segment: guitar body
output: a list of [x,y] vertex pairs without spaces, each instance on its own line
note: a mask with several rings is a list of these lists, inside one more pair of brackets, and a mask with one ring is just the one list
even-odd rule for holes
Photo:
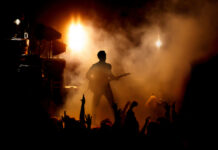
[[96,92],[103,91],[103,90],[108,88],[110,81],[115,80],[117,80],[123,77],[130,75],[130,73],[127,73],[120,75],[115,78],[117,79],[110,79],[106,78],[108,79],[103,78],[99,79],[100,78],[96,79],[92,79],[92,77],[89,81],[89,83],[88,90],[89,88],[92,92]]
[[104,91],[106,89],[110,87],[110,84],[109,84],[111,80],[117,80],[125,76],[129,75],[129,73],[126,73],[116,77],[111,73],[111,68],[112,68],[111,64],[103,62],[102,63],[101,61],[97,63],[92,65],[92,66],[87,73],[86,76],[89,81],[89,86],[88,88],[94,92]]

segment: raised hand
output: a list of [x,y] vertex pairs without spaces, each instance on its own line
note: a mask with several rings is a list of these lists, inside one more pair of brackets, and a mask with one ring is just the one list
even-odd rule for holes
[[85,97],[83,93],[83,98],[81,100],[83,105],[84,103],[85,105]]
[[89,114],[85,116],[86,120],[86,123],[89,129],[91,128],[92,116]]

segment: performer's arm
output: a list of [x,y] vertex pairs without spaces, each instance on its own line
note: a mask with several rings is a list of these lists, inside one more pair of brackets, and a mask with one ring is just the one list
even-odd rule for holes
[[108,67],[109,65],[109,79],[112,80],[118,80],[120,78],[116,76],[112,73],[111,69],[112,71],[112,67],[109,63]]
[[122,77],[129,75],[131,73],[127,73],[117,76],[113,75],[113,74],[111,70],[112,66],[111,68],[111,65],[109,65],[110,69],[108,70],[110,70],[109,75],[110,80],[117,80],[121,78]]

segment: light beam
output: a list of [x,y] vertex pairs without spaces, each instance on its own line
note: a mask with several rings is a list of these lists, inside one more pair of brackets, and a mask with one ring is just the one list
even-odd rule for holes
[[84,48],[86,41],[86,33],[84,27],[79,23],[75,24],[71,24],[69,29],[68,38],[68,44],[69,48],[73,51],[77,51],[76,52],[80,51]]

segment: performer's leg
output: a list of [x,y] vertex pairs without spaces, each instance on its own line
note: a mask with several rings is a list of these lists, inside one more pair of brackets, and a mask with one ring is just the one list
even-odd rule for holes
[[100,100],[100,99],[102,95],[101,93],[95,92],[93,96],[92,109],[92,114],[94,118],[96,115],[96,110],[99,104]]
[[108,101],[112,109],[113,109],[113,106],[115,103],[113,95],[112,90],[109,84],[105,90],[105,94],[104,94]]

